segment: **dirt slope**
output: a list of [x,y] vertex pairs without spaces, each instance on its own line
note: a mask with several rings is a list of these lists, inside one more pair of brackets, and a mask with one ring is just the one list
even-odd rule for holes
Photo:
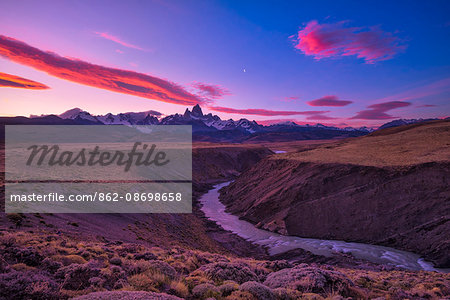
[[[273,153],[263,146],[235,145],[194,144],[193,155],[193,214],[24,214],[18,221],[3,213],[0,214],[0,230],[32,230],[41,231],[80,238],[87,240],[134,242],[152,246],[157,246],[170,248],[176,246],[207,251],[225,253],[233,253],[239,255],[259,254],[263,255],[263,251],[238,236],[222,230],[214,223],[208,221],[200,210],[196,199],[210,188],[212,183],[230,180],[239,173],[266,156]],[[4,203],[3,176],[0,181],[0,201]],[[0,152],[0,159],[4,160],[4,153]],[[20,226],[15,228],[14,222],[20,222]]]
[[450,267],[450,137],[450,121],[441,121],[393,129],[387,129],[365,137],[322,145],[313,150],[275,155],[263,160],[244,173],[233,183],[223,190],[221,198],[230,211],[266,229],[286,234],[317,238],[334,239],[380,244],[420,253],[441,267]]

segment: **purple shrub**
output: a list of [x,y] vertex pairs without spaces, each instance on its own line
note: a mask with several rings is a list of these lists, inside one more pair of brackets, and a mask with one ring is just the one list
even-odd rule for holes
[[240,263],[234,263],[220,262],[218,263],[213,263],[202,266],[197,270],[204,272],[206,276],[210,279],[214,281],[219,281],[232,280],[240,284],[249,281],[257,281],[258,277],[246,264]]
[[114,265],[120,266],[121,264],[122,266],[122,260],[118,257],[114,257],[112,258],[111,258],[109,262]]
[[1,299],[58,299],[58,286],[56,282],[44,274],[32,272],[21,272],[11,271],[11,272],[0,274],[0,287]]
[[320,269],[316,267],[312,267],[305,264],[302,264],[292,268],[285,269],[269,274],[264,283],[267,286],[273,289],[278,288],[287,288],[304,292],[323,293],[339,290],[341,292],[349,291],[349,287],[354,285],[345,275],[339,272]]
[[56,272],[55,276],[63,280],[62,288],[70,290],[81,290],[86,288],[90,286],[89,280],[94,277],[97,277],[100,273],[100,269],[94,267],[92,264],[88,263],[89,264],[72,264],[68,266],[61,268]]
[[264,285],[260,283],[253,281],[248,281],[239,286],[239,290],[242,291],[251,293],[255,297],[260,300],[275,300],[275,296],[271,289]]
[[157,260],[157,256],[154,254],[150,252],[147,252],[143,253],[135,254],[134,257],[135,260],[142,260],[140,259],[147,260]]
[[62,264],[49,258],[46,258],[42,261],[41,266],[42,268],[50,273],[54,273],[63,266],[62,265]]

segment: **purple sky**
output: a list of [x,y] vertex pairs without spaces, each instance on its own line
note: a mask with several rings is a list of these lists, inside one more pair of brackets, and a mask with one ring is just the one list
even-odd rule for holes
[[206,112],[211,112],[225,118],[247,118],[259,121],[291,120],[301,123],[318,123],[356,126],[363,125],[376,126],[395,118],[448,117],[450,109],[450,58],[447,51],[450,46],[450,1],[404,1],[368,2],[361,6],[352,1],[284,1],[154,1],[114,1],[1,1],[0,6],[0,115],[58,114],[76,106],[95,114],[153,110],[168,114],[184,111],[186,107],[199,103]]

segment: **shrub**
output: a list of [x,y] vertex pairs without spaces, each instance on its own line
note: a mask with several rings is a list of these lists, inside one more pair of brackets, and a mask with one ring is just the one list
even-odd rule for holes
[[1,236],[0,237],[0,244],[4,245],[6,247],[13,247],[16,243],[16,239],[15,235],[11,234],[5,234]]
[[[303,293],[302,295],[302,299],[309,300],[324,300],[324,299],[321,295],[314,293]],[[339,297],[338,300],[340,299]],[[333,300],[335,300],[334,298]]]
[[219,287],[219,290],[222,296],[225,297],[230,295],[236,290],[238,290],[239,286],[236,282],[231,281],[227,281]]
[[9,221],[10,221],[15,224],[15,225],[17,228],[21,226],[25,217],[23,214],[15,213],[8,213],[6,215]]
[[184,298],[186,298],[189,294],[189,290],[187,286],[181,281],[172,281],[171,283],[170,281],[168,293],[171,294]]
[[238,291],[234,291],[230,296],[226,297],[227,300],[258,300],[255,296],[250,293],[245,291],[241,291],[237,290]]
[[354,285],[346,276],[341,273],[334,271],[323,270],[315,267],[310,267],[307,265],[303,264],[293,268],[285,269],[269,274],[264,283],[267,286],[273,289],[282,287],[297,290],[304,292],[325,293],[338,290],[340,292],[347,293],[347,295],[350,291],[349,287]]
[[104,283],[104,280],[102,278],[98,277],[93,277],[89,279],[89,283],[91,286],[98,287],[102,287]]
[[185,278],[185,280],[189,287],[192,288],[200,284],[204,283],[208,283],[212,284],[215,283],[211,280],[202,275],[189,275],[189,276]]
[[128,278],[128,282],[134,290],[139,291],[156,291],[158,290],[154,287],[153,282],[147,275],[143,274],[138,274],[131,276]]
[[84,264],[88,262],[82,257],[78,255],[56,255],[52,258],[56,261],[61,262],[64,266],[68,266],[72,264]]
[[215,286],[211,284],[206,283],[195,286],[194,289],[193,287],[192,293],[196,300],[197,299],[205,299],[211,297],[218,297],[220,293],[216,286]]
[[[246,264],[238,263],[234,263],[221,262],[217,263],[213,263],[205,265],[199,268],[198,271],[202,272],[210,279],[216,282],[222,282],[226,280],[232,280],[240,284],[249,281],[258,281],[258,276],[253,272],[252,272]],[[198,272],[195,270],[194,274]]]
[[300,299],[302,294],[302,293],[296,290],[282,288],[278,288],[272,290],[277,299],[282,300],[291,300]]
[[29,248],[21,249],[17,249],[14,254],[18,262],[24,263],[29,266],[37,266],[42,263],[43,258],[36,249],[35,249],[31,247],[27,247]]
[[275,300],[275,297],[272,291],[266,286],[260,283],[253,281],[248,281],[239,286],[239,290],[248,292],[255,296],[257,299],[262,300]]
[[115,289],[119,287],[117,286],[120,286],[115,284],[119,281],[126,280],[127,277],[125,272],[123,271],[121,267],[117,266],[112,266],[111,268],[107,268],[101,269],[100,273],[100,277],[104,279],[104,283],[103,286],[108,289]]
[[138,291],[109,291],[105,292],[96,292],[74,298],[73,300],[120,300],[124,299],[143,300],[182,300],[181,298],[163,293],[159,293]]
[[121,264],[122,266],[122,260],[118,257],[114,257],[112,258],[111,258],[109,262],[114,265],[120,266]]
[[144,253],[139,253],[134,255],[134,259],[139,260],[143,259],[144,260],[156,260],[158,259],[156,255],[150,252],[146,252]]
[[99,269],[94,267],[90,264],[73,264],[61,268],[56,272],[55,277],[63,279],[63,283],[62,288],[70,290],[77,290],[84,289],[90,286],[89,280],[94,277],[98,277],[100,273]]
[[174,279],[176,275],[176,270],[166,262],[158,260],[153,260],[155,261],[150,261],[148,262],[149,270],[153,273],[159,273],[163,274],[169,278]]
[[49,272],[50,273],[55,273],[58,269],[62,267],[62,264],[47,257],[43,260],[41,265],[43,269]]
[[11,271],[11,272],[0,274],[0,290],[2,299],[58,299],[58,286],[54,280],[42,274],[33,272],[21,272]]
[[274,272],[278,271],[283,269],[290,268],[294,267],[294,265],[286,260],[276,260],[272,261],[268,261],[261,263],[262,267],[272,270]]

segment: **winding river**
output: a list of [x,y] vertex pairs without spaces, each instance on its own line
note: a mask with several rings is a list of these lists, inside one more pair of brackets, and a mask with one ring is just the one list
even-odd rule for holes
[[225,212],[225,206],[219,200],[219,190],[230,183],[224,183],[218,185],[200,198],[202,205],[202,210],[208,219],[214,221],[224,229],[230,231],[247,240],[267,248],[270,255],[273,255],[300,248],[311,252],[318,255],[331,256],[337,252],[352,254],[354,257],[381,264],[387,264],[411,270],[443,271],[445,272],[449,270],[439,270],[434,268],[432,263],[426,261],[416,254],[387,247],[360,243],[347,242],[335,240],[326,240],[296,237],[297,236],[286,236],[257,228],[252,224],[232,214]]

